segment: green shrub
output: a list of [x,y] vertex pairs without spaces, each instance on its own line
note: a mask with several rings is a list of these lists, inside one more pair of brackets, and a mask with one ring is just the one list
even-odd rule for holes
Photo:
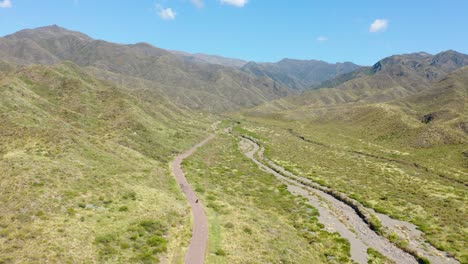
[[195,191],[198,193],[203,193],[206,191],[204,189],[200,187],[196,187]]
[[159,263],[159,259],[153,255],[153,252],[149,250],[146,251],[141,253],[140,253],[137,258],[138,261],[135,262],[141,262],[147,264]]
[[429,264],[431,263],[427,258],[423,257],[418,257],[418,263],[421,264]]
[[76,212],[74,208],[68,208],[67,210],[67,214],[70,216],[75,216]]
[[130,244],[126,242],[121,242],[120,244],[120,248],[123,249],[128,249],[130,246]]
[[166,239],[160,236],[154,236],[152,237],[146,241],[147,245],[152,247],[153,249],[153,253],[155,254],[168,251],[167,250],[167,243],[168,243]]
[[252,230],[250,228],[246,227],[243,229],[244,232],[250,235],[251,233],[252,235]]
[[122,206],[119,208],[119,212],[127,212],[129,210],[127,206]]
[[128,199],[132,200],[136,200],[136,194],[137,196],[136,192],[132,191],[128,192],[127,192],[122,195],[122,198],[126,200]]
[[220,256],[226,256],[227,254],[227,252],[222,249],[218,249],[215,251],[215,255]]
[[111,234],[104,234],[106,235],[97,236],[95,240],[96,243],[101,244],[108,244],[114,241],[116,241],[117,237],[115,235]]
[[150,220],[144,220],[139,223],[139,226],[143,227],[145,230],[147,232],[158,235],[162,235],[163,234],[165,229],[163,225],[158,221]]

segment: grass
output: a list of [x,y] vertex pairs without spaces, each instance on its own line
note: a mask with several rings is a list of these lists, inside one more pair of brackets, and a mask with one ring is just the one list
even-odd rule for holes
[[461,153],[465,145],[442,145],[429,148],[414,148],[400,143],[405,139],[401,137],[379,140],[355,127],[342,122],[329,123],[325,122],[300,122],[248,117],[250,118],[237,129],[240,133],[248,133],[259,138],[266,149],[266,156],[294,173],[305,176],[314,181],[342,192],[379,212],[416,224],[425,234],[428,241],[436,247],[453,255],[463,262],[468,261],[466,223],[466,206],[467,202],[466,187],[460,182],[466,182],[467,175]]
[[396,263],[388,259],[379,252],[376,250],[370,247],[369,247],[367,251],[368,257],[368,264],[394,264]]
[[0,262],[23,262],[27,263],[54,262],[100,262],[117,263],[140,262],[154,263],[163,257],[169,261],[179,261],[190,236],[190,211],[169,169],[168,163],[176,153],[186,149],[205,136],[203,130],[211,124],[208,118],[188,113],[169,104],[149,91],[127,91],[96,79],[72,65],[64,64],[49,67],[43,66],[32,66],[3,78],[0,82],[0,179]]
[[306,203],[305,199],[294,196],[287,191],[287,187],[279,182],[275,177],[262,171],[239,151],[237,138],[220,135],[209,144],[201,148],[192,156],[185,161],[183,165],[188,177],[206,208],[209,221],[209,246],[207,258],[207,263],[351,263],[349,243],[337,234],[332,234],[325,231],[317,219],[317,210]]

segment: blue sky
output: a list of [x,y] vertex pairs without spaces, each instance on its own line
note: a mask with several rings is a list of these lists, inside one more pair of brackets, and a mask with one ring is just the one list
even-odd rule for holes
[[389,1],[345,0],[135,0],[0,0],[0,35],[7,35],[22,29],[55,24],[71,29],[83,32],[94,38],[121,43],[147,42],[162,48],[219,55],[257,61],[277,61],[283,58],[312,59],[321,59],[329,62],[350,61],[364,65],[370,65],[382,58],[394,54],[423,51],[434,53],[450,49],[468,53],[468,1],[464,0]]

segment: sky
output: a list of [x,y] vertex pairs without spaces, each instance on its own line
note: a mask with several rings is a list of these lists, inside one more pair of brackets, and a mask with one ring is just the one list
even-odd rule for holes
[[0,0],[0,35],[3,36],[24,29],[56,24],[65,28],[80,31],[94,38],[125,44],[147,42],[161,48],[196,53],[214,54],[251,61],[272,62],[285,58],[304,59],[317,59],[329,62],[340,62],[349,61],[363,65],[371,65],[383,58],[391,55],[423,51],[433,54],[451,49],[468,54],[468,0],[394,0],[390,1],[362,0],[218,0],[17,0]]

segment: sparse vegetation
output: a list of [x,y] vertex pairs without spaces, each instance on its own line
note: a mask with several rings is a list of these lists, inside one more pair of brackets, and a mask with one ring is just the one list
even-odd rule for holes
[[[202,137],[209,122],[201,116],[193,117],[179,109],[173,107],[157,97],[140,92],[134,94],[92,77],[75,65],[67,63],[54,66],[30,66],[12,75],[4,76],[0,82],[0,186],[0,255],[6,263],[8,258],[20,262],[99,262],[103,259],[113,262],[136,262],[132,259],[155,263],[160,254],[172,249],[168,258],[179,258],[181,247],[187,243],[185,236],[190,234],[190,226],[186,223],[190,215],[183,198],[166,165],[174,153],[188,148]],[[142,219],[159,220],[163,231],[147,230],[147,226],[135,224]],[[177,131],[185,136],[177,139],[171,136]]]
[[370,247],[369,247],[367,251],[368,255],[368,264],[395,264],[394,262],[386,258],[381,253],[374,249]]
[[204,204],[208,204],[207,209],[210,229],[208,263],[244,263],[250,261],[252,256],[256,256],[255,261],[259,263],[271,263],[280,259],[284,262],[291,263],[351,263],[349,242],[341,238],[337,233],[332,234],[325,231],[317,219],[317,210],[307,204],[303,198],[294,196],[288,192],[286,186],[279,183],[275,177],[259,169],[239,151],[237,138],[220,135],[214,141],[198,150],[195,154],[184,162],[184,169],[190,182],[197,186],[204,186],[205,192],[199,194]]
[[[464,190],[467,177],[461,156],[463,145],[445,145],[422,149],[400,144],[404,137],[400,136],[384,139],[372,138],[372,134],[362,132],[358,126],[352,126],[345,122],[326,123],[322,122],[302,122],[273,120],[269,118],[248,117],[248,122],[244,122],[237,130],[241,133],[249,133],[262,141],[262,145],[266,146],[266,156],[296,174],[304,176],[318,183],[340,191],[357,200],[366,206],[393,217],[414,223],[425,233],[428,241],[438,248],[451,253],[463,262],[467,258],[466,232],[460,231],[467,227],[463,219],[467,217],[464,208],[467,202]],[[402,247],[406,247],[406,241],[394,237],[393,241]],[[440,213],[440,208],[444,208],[444,213]],[[445,164],[441,164],[446,161],[450,168]],[[375,226],[381,225],[376,221]],[[460,157],[455,159],[447,157]]]
[[[209,221],[208,263],[350,263],[350,243],[335,233],[327,232],[317,218],[319,212],[299,196],[294,196],[273,176],[262,171],[239,151],[237,135],[255,136],[265,148],[267,157],[288,170],[329,188],[330,192],[344,194],[342,201],[349,204],[355,200],[376,211],[417,225],[429,243],[455,257],[462,263],[468,263],[467,187],[468,183],[468,130],[467,113],[468,55],[448,51],[433,55],[422,53],[391,56],[368,68],[348,63],[331,65],[324,62],[288,60],[267,64],[259,64],[199,54],[190,59],[143,43],[127,45],[95,40],[81,33],[52,26],[18,32],[0,40],[0,263],[156,263],[163,259],[170,263],[181,263],[191,235],[189,207],[167,166],[176,154],[190,147],[204,137],[215,119],[224,118],[208,114],[242,110],[231,114],[218,125],[217,138],[199,150],[183,164],[189,180],[205,206]],[[378,218],[367,214],[364,219],[377,232],[414,255],[407,239],[386,229]],[[375,250],[368,248],[369,263],[393,263]],[[221,132],[234,126],[233,137]],[[239,65],[234,68],[218,65],[225,63]],[[428,259],[420,256],[418,262],[429,263]]]

